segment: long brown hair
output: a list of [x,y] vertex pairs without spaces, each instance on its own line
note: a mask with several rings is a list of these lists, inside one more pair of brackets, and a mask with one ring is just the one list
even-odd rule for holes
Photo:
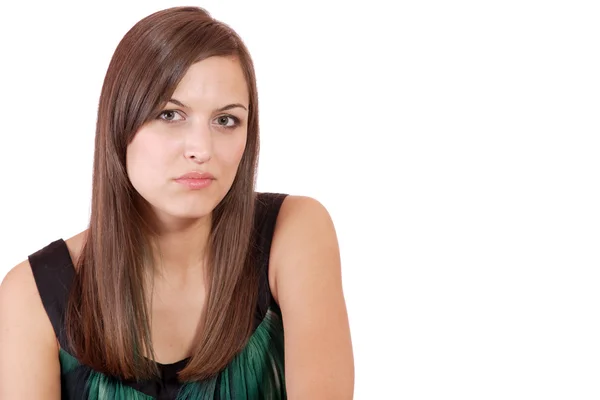
[[156,364],[143,354],[153,354],[149,328],[148,289],[145,284],[146,271],[151,260],[151,235],[140,210],[140,196],[133,187],[126,172],[126,148],[140,127],[158,115],[191,65],[212,56],[230,56],[238,59],[244,72],[250,97],[247,144],[232,187],[212,213],[212,222],[208,245],[208,296],[200,334],[196,338],[191,358],[179,378],[185,381],[205,379],[215,375],[243,348],[252,331],[255,304],[257,299],[258,278],[252,255],[250,242],[254,216],[255,183],[259,146],[258,101],[253,63],[246,47],[240,38],[229,26],[212,18],[205,9],[194,7],[176,7],[156,12],[141,20],[127,32],[117,47],[109,65],[100,96],[95,142],[91,215],[87,236],[76,264],[77,273],[66,312],[67,332],[71,349],[81,362],[107,374],[128,379],[145,379],[158,375]]

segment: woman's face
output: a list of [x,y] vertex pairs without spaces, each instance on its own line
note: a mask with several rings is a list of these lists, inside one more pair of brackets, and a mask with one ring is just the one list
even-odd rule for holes
[[[191,66],[177,87],[170,101],[163,109],[162,113],[153,120],[140,128],[127,148],[127,172],[134,188],[150,205],[159,219],[182,218],[198,218],[210,214],[227,193],[233,182],[246,145],[249,101],[249,95],[244,75],[239,63],[235,58],[211,57]],[[177,179],[188,173],[211,174],[211,179]]]

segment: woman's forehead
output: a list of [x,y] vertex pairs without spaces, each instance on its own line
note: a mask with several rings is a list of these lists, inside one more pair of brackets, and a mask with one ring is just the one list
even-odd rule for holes
[[221,104],[220,106],[231,103],[240,103],[248,107],[249,96],[248,87],[242,67],[237,59],[229,57],[211,57],[193,64],[188,70],[177,86],[171,97],[192,108],[196,106]]

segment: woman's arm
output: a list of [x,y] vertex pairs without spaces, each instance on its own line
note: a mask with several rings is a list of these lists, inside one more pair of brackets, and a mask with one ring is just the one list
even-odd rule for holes
[[58,356],[58,344],[50,321],[43,307],[28,260],[24,261],[8,272],[0,286],[0,399],[47,400],[59,400],[61,396],[60,391],[60,368]]
[[272,292],[282,311],[285,336],[285,370],[288,399],[335,400],[352,399],[354,387],[354,362],[348,318],[342,287],[339,247],[333,223],[326,209],[317,201],[308,197],[288,196],[284,201],[278,217],[271,252],[270,269]]

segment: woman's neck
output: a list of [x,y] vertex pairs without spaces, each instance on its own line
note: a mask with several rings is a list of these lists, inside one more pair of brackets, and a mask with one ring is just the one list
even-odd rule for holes
[[155,271],[161,275],[176,276],[184,277],[190,273],[197,273],[199,269],[204,269],[211,226],[211,215],[193,220],[179,220],[161,221],[158,227],[153,243],[153,254],[156,266]]

